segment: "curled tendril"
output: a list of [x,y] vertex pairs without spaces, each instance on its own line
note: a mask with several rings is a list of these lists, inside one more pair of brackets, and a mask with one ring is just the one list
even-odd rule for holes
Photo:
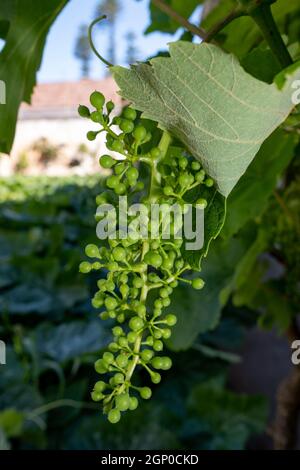
[[94,44],[92,35],[94,26],[100,22],[107,18],[107,16],[106,15],[102,15],[102,16],[95,19],[90,25],[88,29],[88,37],[91,48],[95,54],[103,63],[109,67],[111,67],[114,65],[108,61],[102,56],[99,53],[96,48]]

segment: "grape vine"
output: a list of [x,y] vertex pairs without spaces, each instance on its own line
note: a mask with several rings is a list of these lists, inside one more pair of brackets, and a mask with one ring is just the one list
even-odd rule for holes
[[[175,314],[164,312],[171,302],[170,297],[179,282],[190,283],[194,289],[203,289],[204,281],[199,277],[187,279],[182,276],[192,268],[182,255],[184,239],[176,236],[178,228],[183,224],[174,216],[171,223],[171,237],[165,240],[161,229],[166,222],[166,214],[162,213],[159,219],[158,236],[153,237],[153,226],[146,214],[143,221],[146,232],[142,237],[123,237],[119,226],[115,238],[108,237],[106,247],[89,244],[86,248],[86,255],[92,260],[82,262],[79,269],[83,273],[88,273],[92,270],[107,270],[106,278],[98,280],[98,289],[92,301],[93,307],[106,309],[99,316],[104,320],[113,319],[116,323],[112,330],[113,340],[108,346],[108,350],[95,363],[96,372],[106,377],[96,383],[92,392],[92,400],[103,403],[103,410],[111,423],[118,423],[122,412],[137,409],[139,397],[149,399],[153,393],[149,386],[135,384],[134,374],[137,367],[141,367],[147,372],[152,383],[157,385],[161,380],[160,371],[169,370],[172,364],[170,357],[162,355],[165,341],[171,336],[171,329],[177,322]],[[142,119],[132,107],[125,107],[119,116],[111,117],[115,105],[110,101],[106,103],[102,93],[94,91],[89,99],[94,111],[85,106],[79,106],[79,115],[101,126],[99,130],[87,132],[88,140],[95,140],[100,133],[105,132],[107,149],[118,154],[118,158],[108,155],[101,156],[99,163],[103,168],[112,172],[106,179],[107,191],[97,196],[96,205],[112,203],[118,212],[118,196],[126,196],[133,201],[141,201],[148,210],[153,203],[168,207],[175,203],[184,206],[186,196],[191,190],[205,188],[205,192],[214,190],[214,182],[205,172],[199,163],[180,146],[172,146],[172,138],[170,134],[159,129],[155,123]],[[197,197],[194,205],[204,211],[207,204],[206,197]],[[148,169],[146,177],[139,174],[144,165]],[[130,221],[134,221],[134,216],[129,216]]]

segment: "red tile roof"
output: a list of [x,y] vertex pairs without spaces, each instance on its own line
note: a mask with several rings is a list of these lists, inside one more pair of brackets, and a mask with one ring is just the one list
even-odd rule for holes
[[108,100],[112,100],[117,104],[121,104],[121,98],[117,93],[118,88],[112,77],[107,77],[106,79],[100,80],[83,79],[75,82],[67,82],[43,84],[39,84],[35,87],[30,106],[26,103],[22,104],[21,110],[26,112],[45,111],[53,109],[57,111],[60,109],[77,109],[79,104],[89,105],[89,95],[95,90],[101,91]]

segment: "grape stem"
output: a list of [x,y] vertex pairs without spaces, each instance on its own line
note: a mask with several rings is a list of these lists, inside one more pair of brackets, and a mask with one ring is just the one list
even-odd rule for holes
[[[167,131],[164,131],[161,138],[160,142],[158,146],[160,150],[160,154],[159,158],[152,163],[151,168],[150,185],[148,197],[148,201],[151,202],[155,200],[157,196],[157,185],[159,178],[159,173],[157,170],[157,166],[158,162],[166,156],[168,149],[172,139],[170,135]],[[144,330],[139,333],[137,338],[134,344],[133,351],[134,355],[131,366],[129,368],[126,375],[125,381],[130,382],[132,376],[137,365],[139,361],[139,355],[143,337]],[[146,303],[148,293],[149,289],[147,282],[147,271],[141,272],[141,277],[143,282],[143,286],[141,290],[140,301],[142,303]],[[145,256],[150,248],[149,241],[144,241],[142,248],[141,261],[143,261]]]

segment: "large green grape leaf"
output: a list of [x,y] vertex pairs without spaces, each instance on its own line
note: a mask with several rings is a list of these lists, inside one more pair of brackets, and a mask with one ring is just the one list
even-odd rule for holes
[[6,105],[0,104],[0,152],[9,153],[13,142],[18,111],[21,101],[29,102],[36,79],[36,73],[40,66],[43,51],[47,34],[51,25],[68,0],[2,0],[0,10],[0,37],[5,38],[5,44],[0,54],[0,78],[6,85]]
[[179,41],[170,45],[170,57],[160,57],[151,60],[150,64],[140,64],[129,69],[113,66],[112,71],[123,97],[133,103],[134,107],[143,112],[143,116],[159,122],[161,126],[181,140],[186,147],[203,165],[208,174],[214,179],[221,194],[227,196],[248,167],[264,141],[286,118],[294,106],[291,100],[292,90],[290,84],[300,76],[300,63],[287,69],[280,78],[280,86],[276,83],[270,85],[260,81],[245,72],[235,57],[224,52],[216,46],[204,43],[200,44]]

